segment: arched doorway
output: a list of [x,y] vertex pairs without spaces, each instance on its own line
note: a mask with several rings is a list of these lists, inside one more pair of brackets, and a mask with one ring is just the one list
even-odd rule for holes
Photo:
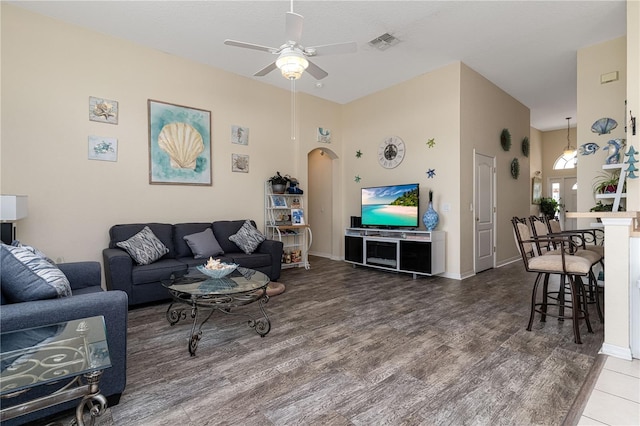
[[306,215],[313,234],[313,243],[310,249],[310,254],[330,258],[335,258],[334,251],[333,231],[334,227],[334,194],[333,189],[336,163],[337,155],[331,150],[327,148],[316,148],[308,153],[308,189]]

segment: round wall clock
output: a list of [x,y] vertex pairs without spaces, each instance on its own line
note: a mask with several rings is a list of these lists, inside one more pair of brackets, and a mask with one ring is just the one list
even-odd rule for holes
[[389,169],[394,168],[402,162],[406,152],[405,145],[402,139],[396,136],[386,138],[379,146],[378,151],[378,160],[381,166]]

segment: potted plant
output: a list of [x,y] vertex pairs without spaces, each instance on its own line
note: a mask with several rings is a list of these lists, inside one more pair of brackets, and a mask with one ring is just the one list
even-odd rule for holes
[[612,211],[613,205],[614,204],[604,204],[600,201],[598,201],[595,206],[590,209],[591,212],[593,212]]
[[[602,172],[594,178],[593,184],[593,188],[594,194],[616,193],[617,188],[620,176],[620,169],[616,169],[610,172]],[[623,190],[624,193],[624,187]]]
[[286,189],[287,184],[289,183],[289,179],[288,175],[283,176],[278,172],[275,173],[277,174],[268,179],[268,182],[270,182],[272,189],[273,194],[284,194]]
[[548,197],[544,198],[543,196],[540,201],[540,212],[547,217],[554,218],[556,214],[559,210],[560,206],[556,200],[552,198]]

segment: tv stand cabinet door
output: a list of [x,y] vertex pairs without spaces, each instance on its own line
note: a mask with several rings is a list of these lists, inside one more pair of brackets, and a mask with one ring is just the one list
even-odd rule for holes
[[345,259],[346,261],[358,263],[362,264],[364,262],[363,255],[363,237],[345,236]]
[[402,241],[399,242],[400,246],[400,265],[399,269],[402,271],[430,274],[432,273],[432,242]]

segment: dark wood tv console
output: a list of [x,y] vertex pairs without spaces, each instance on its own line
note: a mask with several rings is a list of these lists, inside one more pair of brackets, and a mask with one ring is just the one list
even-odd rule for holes
[[445,273],[445,231],[437,231],[394,230],[365,228],[347,228],[345,232],[345,261],[353,264],[400,272],[412,273],[414,278],[418,275],[433,275]]

